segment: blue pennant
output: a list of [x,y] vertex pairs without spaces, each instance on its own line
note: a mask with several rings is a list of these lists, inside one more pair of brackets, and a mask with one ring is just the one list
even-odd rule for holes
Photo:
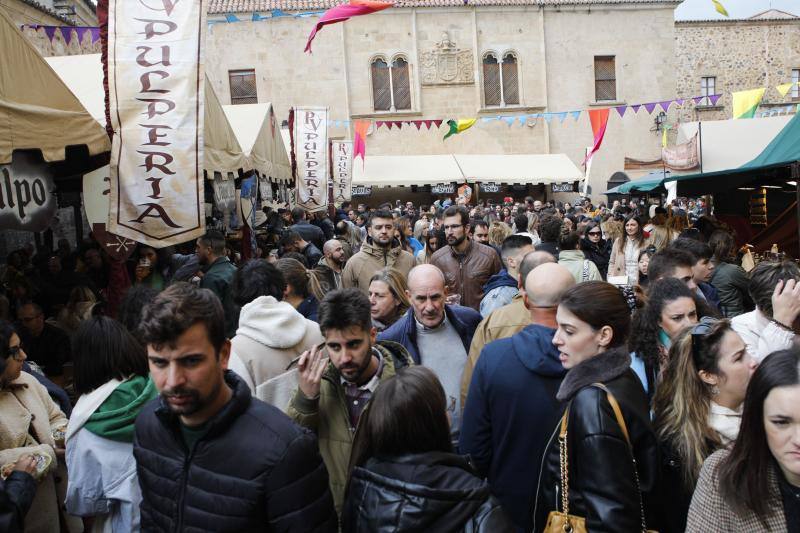
[[509,125],[507,126],[512,126],[514,123],[516,119],[516,117],[502,117],[502,120],[506,122]]
[[572,111],[568,113],[572,116],[573,119],[577,121],[581,113],[581,111]]
[[228,13],[225,16],[227,22],[230,23],[236,22],[240,22],[240,20],[234,14]]

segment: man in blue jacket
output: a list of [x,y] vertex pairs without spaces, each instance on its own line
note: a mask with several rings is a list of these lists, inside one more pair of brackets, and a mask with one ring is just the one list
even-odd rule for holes
[[566,372],[560,363],[558,351],[552,343],[556,310],[561,295],[576,282],[565,266],[547,262],[530,272],[525,281],[524,302],[531,315],[531,324],[511,337],[494,341],[484,347],[474,370],[464,412],[459,445],[460,453],[470,455],[482,476],[486,476],[494,494],[516,526],[529,532],[533,526],[532,519],[535,495],[542,457],[549,438],[564,409],[555,396]]
[[451,423],[451,433],[454,443],[458,440],[462,407],[460,403],[460,383],[473,335],[481,317],[477,311],[467,307],[445,304],[446,291],[444,274],[436,266],[425,264],[413,268],[409,273],[407,294],[412,305],[404,317],[380,334],[378,339],[398,342],[408,350],[415,362],[429,368],[436,374],[443,386],[448,402],[447,407]]

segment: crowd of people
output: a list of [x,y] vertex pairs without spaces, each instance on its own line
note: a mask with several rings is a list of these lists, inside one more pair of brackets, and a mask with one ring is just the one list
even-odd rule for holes
[[509,532],[602,531],[617,532],[800,531],[800,346],[800,269],[794,261],[762,261],[746,272],[733,233],[706,211],[702,201],[645,207],[634,202],[555,204],[528,198],[499,204],[343,204],[333,212],[309,214],[298,208],[267,213],[267,230],[246,253],[216,230],[174,251],[140,245],[128,261],[114,260],[90,240],[74,251],[65,240],[52,251],[21,249],[10,254],[1,273],[4,291],[0,303],[0,531],[154,531]]

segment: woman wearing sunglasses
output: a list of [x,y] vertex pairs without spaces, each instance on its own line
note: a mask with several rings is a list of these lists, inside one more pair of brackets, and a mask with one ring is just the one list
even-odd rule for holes
[[589,221],[586,226],[581,241],[581,248],[584,254],[585,258],[593,262],[596,266],[604,280],[606,280],[612,244],[610,240],[604,240],[600,224],[594,221]]
[[689,510],[686,531],[692,533],[713,531],[758,533],[765,532],[782,532],[795,533],[800,531],[800,413],[800,351],[793,349],[775,352],[765,358],[751,377],[745,398],[739,434],[732,447],[718,450],[707,459],[702,467]]
[[664,495],[660,509],[664,514],[660,524],[666,533],[684,531],[690,501],[704,460],[713,452],[732,443],[738,435],[743,404],[748,384],[757,364],[747,353],[743,340],[731,327],[729,321],[705,317],[695,326],[685,329],[674,341],[670,350],[668,363],[654,400],[654,425],[662,452],[662,485],[669,493]]

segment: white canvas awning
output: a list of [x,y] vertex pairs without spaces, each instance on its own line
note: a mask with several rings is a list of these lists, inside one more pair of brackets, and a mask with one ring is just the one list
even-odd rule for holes
[[[0,163],[5,164],[11,162],[12,152],[17,149],[40,149],[45,161],[62,161],[66,158],[65,147],[73,145],[86,145],[91,156],[110,152],[110,142],[104,128],[98,125],[82,104],[44,61],[41,56],[0,8]],[[102,81],[99,88],[102,94]]]
[[[793,115],[784,116],[746,119],[733,119],[702,122],[702,137],[700,141],[700,146],[703,172],[710,172],[738,168],[758,156],[791,119]],[[677,141],[679,144],[687,141],[699,131],[698,122],[690,122],[679,125]],[[696,170],[680,173],[682,174],[698,172]]]
[[[225,178],[229,172],[236,174],[238,170],[249,171],[252,167],[235,134],[210,83],[206,77],[205,86],[204,123],[204,169],[210,174],[208,178],[213,178],[213,172],[220,172]],[[86,54],[82,55],[51,57],[45,58],[50,66],[83,106],[100,125],[105,124],[105,96],[103,86],[103,73],[100,54]],[[101,130],[107,140],[103,126]]]
[[354,161],[353,185],[388,186],[431,185],[439,183],[459,182],[468,181],[472,183],[481,182],[532,184],[567,182],[583,179],[583,174],[565,154],[460,155],[431,155],[375,156],[368,153],[365,166],[359,158]]
[[249,159],[251,167],[259,171],[261,175],[266,176],[276,181],[291,182],[291,168],[289,159],[271,103],[257,104],[223,105],[223,109],[240,145]]

